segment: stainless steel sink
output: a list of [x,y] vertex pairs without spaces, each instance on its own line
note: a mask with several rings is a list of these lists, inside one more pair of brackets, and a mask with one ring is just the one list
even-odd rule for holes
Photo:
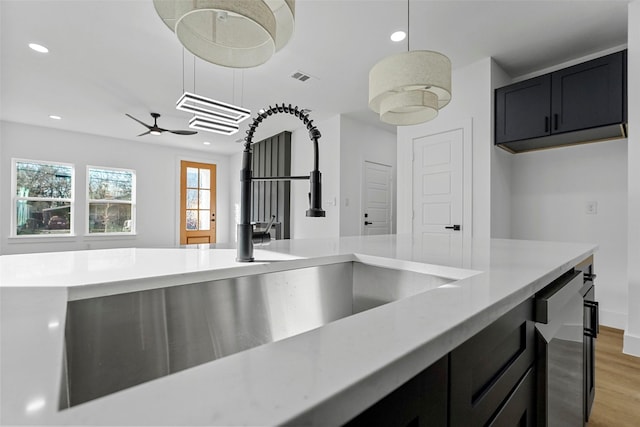
[[333,321],[449,283],[454,280],[431,275],[378,267],[355,262],[341,263],[262,274],[72,301],[68,305],[65,337],[66,366],[64,366],[60,405],[62,409],[238,352],[305,332]]

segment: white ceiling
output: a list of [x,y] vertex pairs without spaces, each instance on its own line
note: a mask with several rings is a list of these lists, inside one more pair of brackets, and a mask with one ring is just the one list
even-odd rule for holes
[[[402,0],[296,0],[296,29],[292,40],[265,65],[245,70],[235,70],[210,64],[184,52],[174,34],[165,26],[156,13],[151,0],[0,0],[1,28],[1,56],[0,119],[160,145],[170,145],[227,154],[239,152],[241,148],[235,141],[243,137],[250,121],[243,122],[239,133],[229,137],[200,131],[196,136],[164,135],[136,137],[145,128],[125,116],[127,112],[150,124],[150,112],[162,113],[158,125],[170,129],[186,129],[191,115],[175,110],[175,103],[185,88],[211,98],[243,105],[254,112],[263,107],[283,102],[312,110],[311,117],[316,121],[341,113],[394,132],[395,128],[379,123],[376,114],[368,110],[368,71],[376,62],[386,56],[406,49],[406,42],[394,43],[388,39],[393,31],[406,28],[407,2]],[[511,76],[519,76],[619,45],[627,43],[627,0],[574,1],[439,1],[411,0],[410,41],[412,49],[437,50],[449,56],[455,69],[491,55]],[[281,115],[264,122],[254,140],[302,125],[295,117]],[[315,77],[304,84],[289,76],[298,69]],[[41,43],[51,49],[48,54],[39,54],[26,47],[31,42]],[[50,113],[62,116],[60,121],[49,120]]]

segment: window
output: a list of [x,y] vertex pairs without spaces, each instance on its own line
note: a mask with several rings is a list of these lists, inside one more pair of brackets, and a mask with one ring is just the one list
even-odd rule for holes
[[13,203],[12,230],[16,236],[33,235],[71,235],[73,228],[73,219],[74,169],[73,165],[59,163],[13,159]]
[[135,233],[135,171],[131,170],[87,166],[87,206],[88,217],[87,226],[89,234],[99,233],[103,234],[110,233]]

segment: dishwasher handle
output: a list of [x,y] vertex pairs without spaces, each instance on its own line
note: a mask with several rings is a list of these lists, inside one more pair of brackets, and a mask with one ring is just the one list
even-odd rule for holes
[[558,278],[535,295],[535,304],[534,319],[536,323],[549,324],[555,317],[562,317],[566,304],[572,299],[574,295],[578,294],[583,285],[583,273],[578,270],[572,269]]
[[584,334],[589,337],[596,338],[599,333],[599,304],[597,301],[593,301],[585,300],[583,305],[590,310],[590,323],[589,327],[584,327]]

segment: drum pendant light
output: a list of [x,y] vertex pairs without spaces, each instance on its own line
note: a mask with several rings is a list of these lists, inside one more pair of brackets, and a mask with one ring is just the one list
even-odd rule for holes
[[428,121],[436,117],[440,109],[447,105],[451,99],[451,61],[444,55],[435,51],[421,50],[411,51],[409,43],[409,1],[407,11],[407,51],[384,58],[372,67],[369,74],[369,106],[372,110],[380,115],[380,120],[386,123],[397,125],[412,125]]
[[295,0],[153,0],[156,11],[166,25],[174,32],[183,46],[193,54],[208,62],[232,68],[249,68],[263,64],[277,51],[286,45],[293,33],[295,16]]

